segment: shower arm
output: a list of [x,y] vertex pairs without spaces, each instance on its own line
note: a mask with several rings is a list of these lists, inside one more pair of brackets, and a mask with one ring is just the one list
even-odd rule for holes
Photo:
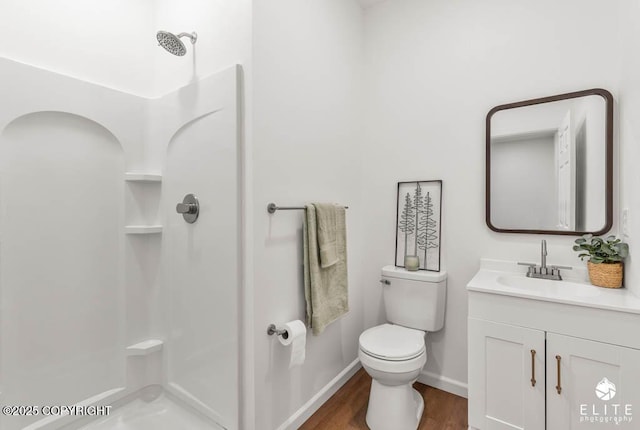
[[197,40],[197,33],[195,32],[189,33],[185,32],[183,32],[177,35],[178,38],[186,37],[190,37],[189,38],[192,44],[195,44]]

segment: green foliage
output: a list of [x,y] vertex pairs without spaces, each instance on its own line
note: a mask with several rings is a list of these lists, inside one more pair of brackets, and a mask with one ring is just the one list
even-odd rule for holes
[[591,262],[595,264],[604,263],[616,263],[621,261],[628,256],[629,250],[628,244],[623,242],[612,235],[605,239],[598,237],[594,237],[590,234],[586,234],[575,240],[574,251],[581,252],[579,256],[582,260],[588,257]]

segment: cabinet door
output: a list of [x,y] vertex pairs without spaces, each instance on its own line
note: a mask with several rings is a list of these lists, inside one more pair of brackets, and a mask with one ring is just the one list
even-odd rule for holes
[[468,322],[469,344],[469,426],[481,430],[545,430],[545,332],[470,318]]
[[634,421],[633,416],[634,407],[640,407],[640,351],[628,348],[566,336],[547,333],[547,430],[573,430],[588,428],[593,430],[618,428],[627,429],[639,429],[640,411]]

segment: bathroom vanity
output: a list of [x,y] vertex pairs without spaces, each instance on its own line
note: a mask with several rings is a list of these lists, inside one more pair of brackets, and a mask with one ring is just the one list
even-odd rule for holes
[[469,428],[480,430],[524,429],[539,430],[609,429],[613,428],[640,429],[640,299],[625,289],[608,289],[591,286],[582,267],[563,273],[564,280],[557,281],[527,278],[526,269],[514,263],[494,260],[482,260],[480,270],[468,284],[469,406]]

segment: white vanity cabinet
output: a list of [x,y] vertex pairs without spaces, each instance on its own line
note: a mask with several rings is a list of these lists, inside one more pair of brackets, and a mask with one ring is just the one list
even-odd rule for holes
[[[547,385],[546,389],[547,429],[576,429],[581,428],[610,429],[615,426],[630,429],[640,428],[640,350],[551,333],[547,333]],[[587,424],[584,420],[612,419],[608,422]],[[634,406],[637,407],[637,421],[633,421]],[[616,426],[614,419],[622,420],[620,425]]]
[[[640,350],[510,325],[469,318],[469,424],[471,428],[482,430],[522,429],[529,430],[565,430],[582,428],[588,424],[590,428],[610,428],[611,423],[585,423],[585,419],[596,420],[604,416],[633,419],[633,405],[638,405],[638,421],[633,424],[640,426]],[[616,387],[604,382],[599,393],[604,399],[599,399],[596,389],[605,378]],[[603,410],[606,403],[608,410]]]
[[469,340],[469,403],[469,426],[478,429],[545,429],[545,335],[543,331],[469,318],[468,332]]
[[[468,286],[469,298],[468,339],[469,359],[469,428],[475,430],[516,430],[640,429],[640,300],[625,290],[613,291],[585,285],[582,291],[576,283],[544,281],[538,285],[524,280],[525,290],[515,289],[518,274],[507,274],[511,285],[507,288],[498,281],[506,279],[504,273],[481,269]],[[561,296],[569,291],[574,296]]]

